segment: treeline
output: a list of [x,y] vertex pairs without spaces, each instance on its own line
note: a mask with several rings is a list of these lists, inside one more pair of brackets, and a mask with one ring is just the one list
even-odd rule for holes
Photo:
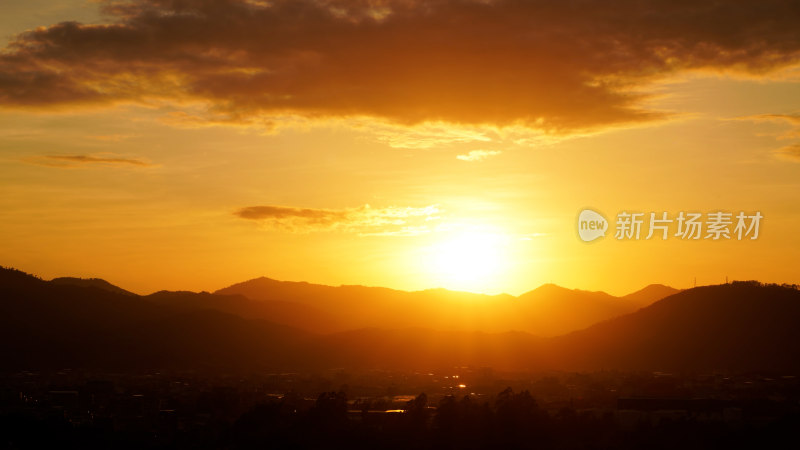
[[224,446],[236,449],[277,448],[419,449],[651,449],[670,448],[693,449],[726,448],[772,448],[788,442],[799,443],[795,431],[800,424],[800,418],[791,416],[766,425],[728,425],[716,422],[703,423],[690,420],[661,421],[657,424],[643,423],[631,430],[620,429],[614,411],[577,411],[567,404],[557,412],[546,412],[528,391],[515,392],[509,387],[488,401],[479,401],[470,396],[459,397],[447,396],[430,406],[426,394],[421,394],[407,404],[403,412],[383,412],[371,410],[370,402],[356,402],[349,407],[344,392],[330,392],[320,395],[313,407],[304,411],[297,409],[296,399],[290,396],[259,405],[243,415],[232,426]]
[[782,283],[764,283],[757,280],[733,280],[730,284],[734,286],[745,286],[758,287],[779,288],[792,289],[796,290],[800,289],[800,285],[796,284]]

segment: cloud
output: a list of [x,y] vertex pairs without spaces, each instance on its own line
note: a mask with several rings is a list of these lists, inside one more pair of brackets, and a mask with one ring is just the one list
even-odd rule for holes
[[473,150],[466,154],[457,155],[456,158],[459,160],[471,162],[482,161],[492,156],[498,155],[502,153],[501,151],[477,150]]
[[139,159],[125,158],[110,156],[96,156],[80,154],[76,155],[43,155],[25,160],[35,164],[56,167],[62,167],[67,168],[82,165],[93,165],[97,164],[123,166],[148,167],[154,166],[154,164]]
[[612,3],[596,0],[573,2],[502,0],[207,0],[200,2],[172,0],[101,1],[112,22],[100,26],[66,22],[19,34],[0,55],[0,106],[23,108],[46,108],[117,104],[121,102],[203,104],[207,121],[216,124],[269,124],[272,116],[296,115],[311,118],[336,117],[370,117],[403,125],[436,122],[469,125],[522,126],[558,135],[662,119],[666,113],[643,108],[650,82],[686,70],[725,71],[761,76],[798,63],[800,52],[800,11],[793,0],[758,0],[681,2],[624,0]]
[[445,146],[453,144],[478,141],[487,143],[495,138],[497,133],[491,133],[486,130],[473,127],[455,125],[444,123],[426,123],[413,126],[400,126],[387,123],[372,122],[360,126],[366,128],[378,140],[394,148],[423,149]]
[[121,142],[137,136],[138,135],[132,134],[102,134],[98,135],[90,135],[86,137],[93,140],[101,141],[112,142]]
[[748,116],[743,119],[758,121],[778,121],[788,123],[794,125],[800,125],[800,114],[760,114],[762,115]]
[[793,162],[800,163],[800,144],[793,144],[788,146],[783,147],[775,151],[775,155],[782,159],[788,160]]
[[320,209],[267,205],[242,207],[233,213],[237,217],[258,222],[269,228],[301,233],[324,231],[336,231],[354,233],[365,236],[389,235],[400,236],[410,236],[430,232],[426,223],[438,220],[440,211],[438,207],[433,205],[420,208],[406,207],[398,207],[374,208],[367,205],[358,208],[340,209]]
[[[800,138],[800,114],[763,114],[759,115],[747,116],[736,119],[739,120],[747,120],[757,122],[779,122],[790,125],[789,131],[776,135],[777,140],[787,140]],[[800,144],[795,143],[775,150],[773,153],[780,158],[796,162],[800,162]]]
[[760,114],[762,115],[747,116],[736,119],[739,120],[747,120],[755,122],[778,122],[792,126],[789,131],[782,134],[778,135],[778,139],[792,139],[800,137],[800,114]]

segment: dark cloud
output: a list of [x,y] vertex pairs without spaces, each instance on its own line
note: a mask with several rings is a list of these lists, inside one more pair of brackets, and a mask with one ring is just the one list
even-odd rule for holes
[[406,124],[434,121],[468,124],[520,125],[557,132],[568,132],[660,118],[664,114],[641,108],[642,86],[658,78],[684,70],[727,70],[759,75],[797,63],[800,46],[800,3],[794,0],[670,1],[434,0],[274,0],[268,1],[220,0],[145,0],[102,3],[115,22],[104,27],[65,23],[20,34],[0,57],[0,104],[19,108],[154,100],[208,102],[212,121],[252,123],[253,118],[290,113],[307,117],[372,116]]
[[368,205],[362,207],[336,210],[287,207],[283,206],[263,205],[246,207],[236,210],[233,214],[239,218],[257,221],[269,227],[295,232],[334,231],[354,232],[363,235],[414,235],[431,231],[425,223],[438,219],[439,210],[435,205],[420,208],[402,207],[373,208]]
[[349,213],[346,211],[340,211],[317,209],[294,208],[278,206],[253,206],[242,208],[234,213],[241,218],[255,220],[274,220],[278,221],[288,219],[300,219],[305,222],[315,224],[321,224],[325,225],[348,220]]
[[150,167],[154,164],[142,160],[136,159],[107,156],[96,156],[79,154],[77,155],[44,155],[28,160],[36,164],[58,167],[72,167],[83,164],[100,164],[123,165],[143,167]]

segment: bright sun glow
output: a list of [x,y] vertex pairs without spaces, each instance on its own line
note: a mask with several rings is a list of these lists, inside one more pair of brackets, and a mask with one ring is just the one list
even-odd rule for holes
[[464,232],[451,237],[436,244],[432,247],[431,266],[432,274],[437,278],[440,286],[451,289],[481,291],[485,289],[506,269],[507,265],[505,252],[506,240],[503,235],[481,232]]

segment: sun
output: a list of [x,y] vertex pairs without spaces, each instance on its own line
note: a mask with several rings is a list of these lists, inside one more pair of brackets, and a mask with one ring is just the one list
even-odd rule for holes
[[507,267],[505,251],[506,239],[500,234],[481,232],[463,232],[444,239],[432,246],[430,258],[430,271],[441,287],[460,290],[483,291],[494,282]]

